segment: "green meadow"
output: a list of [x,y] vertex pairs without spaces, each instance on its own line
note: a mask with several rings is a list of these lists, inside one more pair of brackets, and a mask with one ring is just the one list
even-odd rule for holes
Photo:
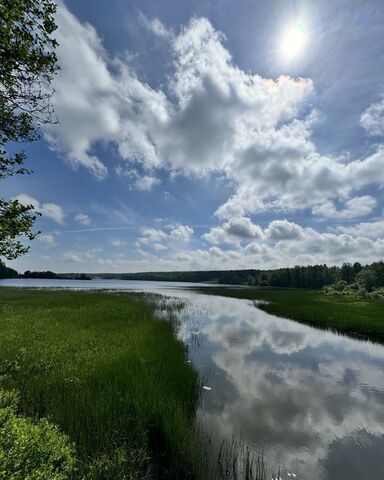
[[341,295],[329,295],[319,291],[298,289],[274,289],[211,287],[202,287],[197,290],[207,294],[218,295],[249,300],[262,301],[258,306],[262,310],[275,315],[292,319],[307,324],[345,334],[384,341],[384,301],[373,299],[359,299]]
[[[185,348],[175,337],[171,311],[166,320],[155,313],[153,298],[140,294],[124,293],[53,291],[0,288],[0,364],[1,378],[0,413],[1,451],[6,453],[1,464],[0,478],[17,480],[25,478],[63,480],[68,478],[81,479],[142,479],[155,472],[161,478],[188,478],[193,470],[197,449],[193,422],[198,391],[197,375],[186,359]],[[30,456],[35,464],[41,458],[48,459],[60,466],[42,476],[27,476],[24,470],[29,468]],[[22,445],[21,439],[24,434],[32,437]],[[48,449],[49,441],[54,446]]]

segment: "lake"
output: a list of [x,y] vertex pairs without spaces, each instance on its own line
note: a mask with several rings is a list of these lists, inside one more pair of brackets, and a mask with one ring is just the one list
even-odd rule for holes
[[265,313],[250,301],[199,294],[187,288],[196,284],[164,282],[140,282],[109,280],[77,281],[57,280],[18,280],[0,280],[0,285],[62,288],[96,288],[156,292],[186,300],[185,306],[179,313],[181,319],[178,335],[188,348],[189,359],[198,371],[203,385],[197,420],[214,439],[229,439],[238,438],[254,452],[263,456],[271,473],[281,467],[281,479],[339,480],[384,479],[384,347],[378,344],[353,339],[313,328]]

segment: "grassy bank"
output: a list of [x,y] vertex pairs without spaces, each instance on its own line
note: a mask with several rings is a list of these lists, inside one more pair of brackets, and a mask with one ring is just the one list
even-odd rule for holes
[[267,289],[245,288],[203,288],[198,289],[204,293],[253,300],[262,300],[268,302],[258,306],[267,312],[275,315],[292,319],[311,325],[351,335],[356,335],[382,341],[384,340],[384,301],[369,299],[359,300],[337,295],[327,295],[318,291],[295,289]]
[[143,479],[151,461],[158,465],[165,478],[186,478],[193,462],[191,454],[195,440],[192,426],[197,392],[197,375],[185,359],[184,347],[175,338],[171,322],[157,318],[151,305],[140,294],[52,291],[0,288],[0,360],[1,390],[19,392],[18,413],[30,419],[44,417],[61,429],[74,444],[77,461],[77,472],[74,478],[89,479]]

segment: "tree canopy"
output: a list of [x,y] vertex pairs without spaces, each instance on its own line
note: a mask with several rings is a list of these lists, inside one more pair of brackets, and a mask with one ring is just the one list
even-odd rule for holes
[[[27,156],[23,150],[17,152],[17,144],[33,141],[39,139],[39,129],[41,125],[55,122],[51,100],[53,93],[51,83],[54,75],[58,68],[55,50],[57,43],[52,35],[56,28],[55,19],[56,5],[50,0],[0,0],[0,181],[12,175],[31,173],[23,166]],[[29,247],[20,242],[19,236],[24,236],[31,240],[37,235],[31,231],[37,216],[31,204],[26,206],[15,200],[0,199],[0,255],[12,260],[27,252]]]

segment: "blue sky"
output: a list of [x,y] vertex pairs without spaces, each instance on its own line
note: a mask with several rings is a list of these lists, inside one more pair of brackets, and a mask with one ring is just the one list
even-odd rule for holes
[[60,71],[54,83],[56,93],[53,100],[60,123],[43,131],[43,140],[27,147],[28,163],[34,175],[10,178],[3,185],[3,196],[33,203],[42,214],[37,226],[43,233],[32,244],[29,254],[9,264],[19,270],[51,269],[57,271],[113,272],[247,268],[272,268],[297,264],[336,263],[359,260],[364,264],[384,257],[383,185],[384,181],[384,4],[380,1],[326,0],[321,2],[277,0],[132,1],[115,0],[75,1],[60,3],[57,15]]

